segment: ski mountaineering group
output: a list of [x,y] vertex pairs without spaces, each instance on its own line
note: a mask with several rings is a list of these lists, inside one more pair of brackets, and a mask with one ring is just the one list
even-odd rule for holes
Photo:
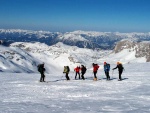
[[[85,69],[87,68],[83,65],[80,66],[82,67],[78,66],[73,70],[76,72],[75,75],[75,81],[77,78],[77,74],[79,77],[79,79],[83,78],[81,79],[85,80],[84,74],[85,74],[87,69]],[[36,67],[38,67],[38,71],[39,71],[41,75],[40,82],[45,82],[45,76],[44,71],[45,73],[44,63],[42,64],[40,64]],[[117,66],[111,70],[114,70],[118,68],[119,75],[119,79],[117,80],[121,81],[122,79],[122,77],[121,76],[124,69],[123,65],[121,64],[123,63],[117,62]],[[110,64],[105,62],[104,63],[104,70],[106,77],[107,80],[110,80],[109,72],[110,70]],[[100,66],[98,64],[94,64],[93,62],[92,67],[93,65],[93,69],[94,79],[92,80],[97,81],[97,75],[96,75],[98,70]],[[66,80],[70,80],[69,75],[70,70],[69,66],[64,66],[64,71],[62,72],[66,74],[65,77],[66,75]],[[81,73],[81,77],[80,75]]]

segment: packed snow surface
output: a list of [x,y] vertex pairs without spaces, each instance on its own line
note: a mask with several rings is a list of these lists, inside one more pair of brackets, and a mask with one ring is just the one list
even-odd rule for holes
[[[46,74],[46,82],[42,83],[38,81],[40,77],[40,74],[34,73],[35,74],[27,73],[0,73],[0,113],[104,113],[108,112],[115,113],[146,113],[150,112],[150,67],[150,63],[131,63],[127,64],[124,64],[125,70],[122,75],[123,81],[118,81],[118,71],[114,69],[114,72],[110,71],[110,75],[113,80],[107,82],[104,75],[103,69],[98,70],[98,75],[99,81],[93,81],[93,75],[90,69],[85,75],[86,80],[74,80],[75,73],[71,72],[69,75],[71,79],[70,81],[66,81],[64,76],[62,73],[58,74]],[[111,69],[116,66],[115,65],[111,65]]]

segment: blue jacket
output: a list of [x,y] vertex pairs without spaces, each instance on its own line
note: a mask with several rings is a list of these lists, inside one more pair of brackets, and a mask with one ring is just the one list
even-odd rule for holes
[[104,70],[105,72],[109,72],[110,70],[110,64],[106,64],[105,66],[104,64]]

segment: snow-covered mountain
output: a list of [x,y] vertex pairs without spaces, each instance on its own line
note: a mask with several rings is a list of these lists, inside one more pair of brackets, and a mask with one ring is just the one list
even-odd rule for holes
[[[122,113],[129,113],[127,112],[137,113],[150,112],[150,93],[149,89],[150,83],[149,84],[150,74],[149,69],[150,63],[145,63],[150,61],[150,41],[138,42],[142,40],[149,40],[149,34],[141,33],[142,34],[134,33],[125,34],[119,33],[111,33],[89,32],[78,31],[67,33],[55,33],[39,31],[37,32],[22,30],[1,30],[0,36],[1,38],[0,43],[7,45],[10,44],[10,47],[6,46],[0,45],[0,74],[1,72],[0,81],[0,113],[46,113],[52,112],[53,113],[84,113],[82,112],[91,113],[107,112]],[[85,76],[86,80],[74,80],[74,75],[73,70],[76,66],[80,66],[82,64],[86,65],[87,69]],[[46,74],[46,82],[39,82],[40,75],[37,70],[37,64],[45,62]],[[125,69],[122,75],[123,80],[118,82],[118,70],[112,71],[118,61],[122,62]],[[106,77],[103,70],[103,61],[109,62],[111,66],[110,74],[111,80],[106,82]],[[100,67],[97,74],[99,80],[93,82],[92,63],[97,63]],[[69,73],[70,81],[65,81],[65,77],[63,73],[63,66],[67,65],[70,66],[71,72]],[[115,50],[89,49],[86,48],[93,48],[97,47],[104,48],[112,48],[116,42]],[[98,43],[96,47],[94,44]]]
[[37,62],[38,64],[38,60],[34,59],[33,58],[33,57],[29,55],[26,51],[19,49],[20,48],[10,47],[0,46],[0,71],[3,72],[13,72],[17,73],[22,72],[26,72],[30,73],[35,72],[35,68]]
[[0,29],[0,40],[3,40],[3,45],[8,45],[15,42],[38,42],[45,43],[49,45],[55,44],[53,42],[58,35],[62,34],[60,33],[54,32],[56,33],[54,33],[46,31],[34,31],[28,30],[12,29]]
[[[103,113],[107,112],[118,113],[126,113],[130,112],[137,113],[150,112],[150,95],[149,86],[150,74],[149,69],[150,63],[145,63],[146,61],[145,57],[135,58],[135,51],[128,51],[134,49],[129,47],[130,43],[125,45],[125,42],[121,46],[119,51],[117,45],[114,51],[102,50],[94,50],[83,48],[79,48],[75,46],[69,46],[64,44],[60,42],[52,46],[49,46],[43,43],[35,42],[37,43],[17,42],[11,44],[10,47],[0,46],[0,67],[1,73],[0,80],[0,107],[0,113],[44,113],[50,113],[48,112],[57,113],[85,113],[83,112],[92,113]],[[81,64],[86,65],[88,69],[85,75],[86,80],[74,80],[75,73],[73,73],[74,67]],[[46,82],[38,82],[40,78],[40,73],[30,73],[33,72],[37,72],[36,64],[44,62],[46,67]],[[118,82],[118,71],[116,70],[112,71],[112,68],[116,66],[116,61],[121,61],[125,69],[122,75],[123,80]],[[106,82],[106,77],[103,70],[103,62],[106,61],[111,64],[111,68],[110,73],[111,80]],[[93,81],[93,75],[91,67],[91,62],[98,63],[100,67],[97,74],[98,81]],[[70,81],[65,81],[65,75],[62,73],[64,65],[70,65],[71,72],[69,73]],[[11,72],[9,73],[2,73],[4,72]],[[25,73],[18,73],[23,72]]]
[[[40,63],[46,63],[47,73],[53,73],[53,71],[62,71],[64,65],[69,65],[73,69],[75,66],[83,64],[87,66],[90,70],[92,62],[96,63],[101,64],[105,61],[109,62],[113,64],[119,61],[124,63],[135,62],[150,62],[150,52],[149,54],[150,47],[150,43],[147,41],[150,40],[150,33],[121,33],[117,32],[113,33],[109,32],[96,32],[78,31],[62,33],[55,32],[55,33],[44,31],[40,31],[18,30],[12,29],[10,30],[0,29],[0,44],[6,45],[10,45],[10,47],[0,46],[0,70],[6,72],[37,72],[36,66]],[[108,49],[115,47],[114,51]],[[102,50],[106,48],[109,50]],[[145,42],[139,42],[144,41]]]
[[0,66],[0,70],[6,72],[37,72],[37,65],[44,62],[46,67],[46,72],[48,73],[59,72],[61,71],[62,73],[63,67],[64,65],[68,65],[73,69],[77,66],[83,64],[87,66],[87,68],[91,68],[93,62],[98,63],[98,59],[102,58],[103,57],[107,54],[111,52],[111,51],[98,50],[94,50],[83,48],[79,48],[75,46],[69,46],[64,44],[60,42],[52,46],[49,46],[43,43],[35,42],[37,43],[18,42],[10,44],[10,47],[0,46],[0,62],[1,62]]
[[128,40],[124,40],[119,42],[118,42],[114,50],[115,53],[118,53],[124,50],[128,50],[130,54],[131,53],[135,53],[135,57],[138,58],[145,57],[147,62],[150,62],[150,41],[137,42],[133,42]]
[[8,45],[15,42],[38,42],[45,43],[48,45],[53,45],[59,42],[61,42],[68,45],[75,46],[82,48],[88,48],[92,49],[96,48],[107,49],[113,49],[115,45],[117,42],[122,40],[123,39],[127,39],[133,41],[139,42],[140,41],[150,41],[150,33],[128,33],[110,32],[103,32],[85,31],[78,31],[62,33],[58,32],[40,31],[23,30],[17,29],[19,30],[13,29],[0,29],[0,40],[2,40],[4,41],[4,45]]
[[[103,65],[103,62],[106,61],[110,63],[111,64],[116,64],[117,61],[121,61],[122,63],[137,62],[143,62],[150,61],[145,59],[149,58],[149,57],[142,54],[136,54],[136,51],[134,51],[134,47],[132,48],[128,48],[124,46],[125,43],[118,48],[119,42],[117,45],[114,51],[110,50],[103,50],[99,49],[91,50],[93,49],[80,48],[76,46],[69,46],[64,44],[60,42],[54,45],[50,46],[47,45],[43,43],[35,42],[31,43],[25,42],[18,42],[10,44],[10,47],[2,46],[1,44],[0,49],[0,70],[3,72],[37,72],[37,65],[40,63],[45,63],[46,71],[47,73],[62,72],[63,70],[63,66],[67,65],[70,66],[72,72],[76,66],[80,66],[81,64],[86,65],[88,69],[92,70],[92,63],[98,63],[99,65]],[[145,54],[149,54],[147,53],[145,52]],[[142,48],[138,49],[141,50],[141,49]],[[124,48],[122,49],[119,48]],[[139,55],[138,57],[136,56]]]

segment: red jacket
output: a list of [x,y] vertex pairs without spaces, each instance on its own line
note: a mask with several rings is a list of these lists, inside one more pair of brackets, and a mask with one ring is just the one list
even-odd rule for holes
[[80,71],[80,67],[76,67],[74,70],[74,71],[79,72]]
[[94,65],[93,68],[93,72],[96,72],[100,66],[96,65]]

